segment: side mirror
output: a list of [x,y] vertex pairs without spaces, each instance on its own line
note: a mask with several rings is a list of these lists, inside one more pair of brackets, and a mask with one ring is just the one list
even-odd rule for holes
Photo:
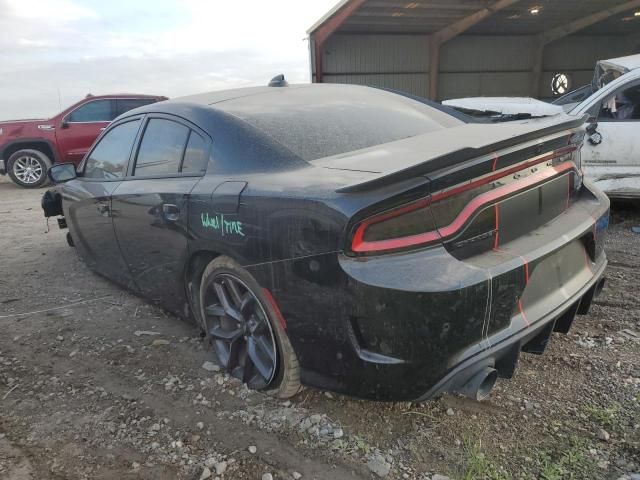
[[67,118],[66,118],[62,120],[61,127],[62,129],[66,129],[69,128],[69,124]]
[[61,164],[57,164],[51,167],[48,172],[49,179],[55,184],[67,182],[68,181],[77,178],[76,166],[72,163],[63,163]]
[[596,117],[590,117],[588,121],[589,122],[586,128],[586,132],[588,141],[591,145],[596,146],[602,143],[603,138],[601,134],[597,131],[598,125]]

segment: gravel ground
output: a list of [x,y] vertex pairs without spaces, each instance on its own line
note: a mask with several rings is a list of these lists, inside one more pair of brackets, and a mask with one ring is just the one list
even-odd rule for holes
[[422,404],[367,402],[309,389],[286,403],[246,389],[218,369],[214,356],[201,339],[196,328],[148,304],[89,271],[66,242],[55,224],[47,234],[39,203],[43,190],[23,190],[0,176],[0,479],[207,479],[437,479],[639,479],[640,464],[640,234],[632,233],[631,226],[640,225],[638,205],[615,206],[608,246],[608,284],[588,316],[578,318],[569,335],[556,335],[543,356],[523,355],[513,380],[499,382],[490,399],[479,404],[453,395]]

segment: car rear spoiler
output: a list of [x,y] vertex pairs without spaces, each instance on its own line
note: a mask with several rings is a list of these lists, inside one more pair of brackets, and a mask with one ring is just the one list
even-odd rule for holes
[[[446,167],[451,167],[481,156],[485,155],[542,137],[582,126],[588,120],[588,114],[578,118],[561,122],[541,129],[534,129],[529,132],[478,148],[468,147],[454,151],[396,171],[385,172],[376,178],[338,188],[335,192],[342,193],[357,193],[371,190],[420,176],[425,176]],[[500,128],[500,124],[496,124],[494,128]]]

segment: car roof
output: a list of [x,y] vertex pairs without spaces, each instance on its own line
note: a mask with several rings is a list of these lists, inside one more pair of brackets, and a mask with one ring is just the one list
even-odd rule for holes
[[401,92],[382,88],[352,84],[312,83],[307,84],[290,84],[283,87],[273,86],[246,87],[227,90],[215,91],[188,96],[174,98],[162,104],[183,103],[197,104],[223,110],[231,110],[233,106],[249,104],[257,106],[272,106],[285,104],[289,106],[313,103],[328,102],[332,100],[351,100],[353,92],[357,92],[359,101],[366,100],[367,96],[371,101],[386,97],[391,97],[400,101],[404,100],[411,103],[416,100],[433,108],[438,114],[442,114],[441,106]]
[[311,117],[317,114],[313,107],[336,103],[340,105],[352,103],[375,104],[381,102],[405,103],[410,105],[423,104],[430,108],[425,112],[433,121],[451,126],[457,125],[461,122],[440,105],[434,105],[430,102],[378,88],[351,84],[297,84],[280,87],[259,86],[216,91],[175,98],[165,101],[140,107],[130,111],[122,117],[150,113],[164,113],[176,115],[193,122],[205,130],[209,130],[206,118],[216,114],[243,120],[255,114],[276,114],[287,116],[287,112],[304,112],[303,115]]
[[[316,102],[323,99],[317,97],[320,90],[325,100],[347,97],[352,90],[367,91],[373,100],[373,98],[385,93],[380,89],[365,86],[348,84],[312,83],[314,84],[296,84],[279,87],[262,86],[256,87],[248,87],[217,91],[175,98],[166,103],[188,103],[204,105],[226,110],[232,105],[250,103],[254,105],[271,105],[285,101],[289,103],[304,104],[310,101]],[[228,105],[220,105],[226,103]]]
[[121,98],[167,98],[167,97],[159,95],[142,94],[124,93],[116,93],[114,94],[94,95],[90,94],[81,100],[83,101],[93,99],[100,99]]
[[341,84],[303,84],[297,85],[243,88],[205,93],[173,99],[136,108],[118,117],[116,123],[137,115],[169,114],[189,122],[216,140],[216,147],[227,152],[229,158],[240,158],[240,149],[252,149],[241,154],[253,157],[258,149],[262,158],[271,158],[278,162],[278,157],[284,157],[305,163],[311,160],[381,144],[433,130],[459,126],[465,123],[440,105],[433,105],[428,101],[372,87]]
[[170,103],[188,103],[204,105],[212,105],[223,102],[249,96],[274,93],[280,90],[288,90],[306,87],[308,85],[291,85],[286,87],[267,87],[263,86],[257,87],[248,87],[225,90],[214,91],[187,96],[179,97],[172,99]]
[[63,110],[55,115],[52,119],[65,116],[70,112],[89,102],[96,100],[111,99],[111,100],[124,99],[154,99],[160,101],[167,100],[168,97],[157,95],[141,94],[124,93],[120,94],[111,94],[97,95],[89,94],[80,100],[68,106]]
[[311,106],[329,104],[334,102],[343,103],[375,103],[387,101],[410,104],[420,103],[430,107],[429,115],[435,121],[458,124],[459,120],[455,120],[453,116],[439,105],[397,92],[373,87],[349,84],[312,83],[310,84],[297,84],[278,87],[265,86],[241,88],[211,92],[176,98],[158,104],[146,106],[134,111],[140,113],[160,109],[173,109],[179,106],[198,106],[224,112],[235,116],[244,117],[238,112],[284,113],[288,110],[307,110],[308,115],[316,115]]

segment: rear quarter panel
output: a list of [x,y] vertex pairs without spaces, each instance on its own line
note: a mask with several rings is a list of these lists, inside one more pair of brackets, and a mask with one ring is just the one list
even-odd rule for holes
[[[288,188],[285,182],[297,173],[278,174],[280,182],[270,175],[252,175],[231,179],[221,176],[205,176],[196,186],[191,194],[189,209],[189,226],[191,233],[191,252],[204,250],[216,252],[233,258],[245,267],[260,264],[336,251],[340,249],[342,236],[348,218],[311,188],[294,187]],[[220,186],[231,182],[237,186],[238,193],[232,193],[233,186],[221,195]],[[299,174],[304,175],[302,169]]]

